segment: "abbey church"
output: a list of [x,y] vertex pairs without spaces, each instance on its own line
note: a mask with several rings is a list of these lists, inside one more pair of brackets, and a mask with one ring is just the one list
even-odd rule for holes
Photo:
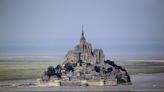
[[80,43],[77,45],[76,45],[74,49],[67,52],[69,53],[66,54],[66,58],[64,63],[68,63],[69,62],[74,63],[80,61],[80,60],[86,63],[94,64],[98,64],[102,65],[104,63],[105,57],[102,49],[96,49],[96,47],[93,51],[92,45],[86,41],[84,34],[83,28],[82,27],[82,32],[80,40]]
[[93,49],[91,44],[87,42],[85,37],[84,34],[83,28],[82,27],[82,32],[79,44],[75,46],[73,50],[68,51],[68,52],[65,57],[65,60],[62,65],[57,65],[55,69],[53,66],[49,66],[47,70],[48,71],[45,71],[43,76],[42,77],[42,81],[40,82],[41,84],[48,83],[52,84],[55,86],[80,86],[84,85],[93,86],[107,86],[116,85],[120,83],[127,83],[131,82],[130,77],[126,70],[120,66],[119,66],[113,62],[115,61],[107,60],[105,60],[105,57],[102,49],[97,49],[95,48]]

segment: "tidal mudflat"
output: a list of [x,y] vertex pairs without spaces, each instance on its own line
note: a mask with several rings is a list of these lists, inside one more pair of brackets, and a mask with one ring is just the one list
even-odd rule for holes
[[[151,62],[136,62],[138,61],[132,62],[129,61],[125,62],[116,62],[116,63],[121,65],[127,69],[131,76],[132,84],[125,85],[111,86],[101,86],[103,87],[97,86],[92,86],[88,87],[82,86],[72,86],[52,87],[40,87],[26,86],[26,85],[19,87],[14,86],[17,84],[32,84],[36,83],[36,79],[39,78],[43,71],[46,70],[47,66],[52,65],[60,64],[60,62],[46,61],[47,62],[39,61],[41,62],[35,61],[23,61],[25,62],[17,61],[2,61],[4,62],[0,62],[0,80],[0,91],[77,91],[92,91],[96,92],[103,91],[155,91],[164,91],[164,62],[155,62],[157,61]],[[7,77],[7,78],[5,77],[6,75]]]
[[[90,91],[99,92],[106,91],[104,92],[117,91],[131,91],[129,92],[138,91],[153,91],[155,92],[164,91],[164,73],[155,73],[153,74],[139,74],[133,75],[131,76],[132,82],[132,84],[125,85],[111,86],[91,86],[87,87],[83,86],[69,86],[53,87],[35,87],[37,86],[33,87],[26,86],[20,87],[2,87],[1,85],[1,91],[17,91],[15,92],[21,91],[25,92],[34,91],[74,91],[78,92],[83,91]],[[34,83],[37,81],[35,80],[16,80],[12,81],[5,81],[1,82],[3,81],[0,82],[4,84],[7,83],[5,84],[12,83]]]

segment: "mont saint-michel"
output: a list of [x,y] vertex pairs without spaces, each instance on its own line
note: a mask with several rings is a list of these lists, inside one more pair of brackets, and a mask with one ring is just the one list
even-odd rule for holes
[[62,65],[57,65],[56,67],[52,66],[49,66],[47,70],[48,71],[45,71],[40,81],[39,80],[39,84],[43,85],[58,86],[84,86],[82,85],[89,86],[107,86],[116,85],[122,83],[130,83],[131,81],[130,77],[126,70],[120,66],[116,65],[114,62],[114,61],[109,60],[105,60],[105,56],[102,49],[93,48],[91,43],[87,42],[86,38],[85,37],[83,29],[82,28],[82,33],[80,39],[79,44],[75,46],[73,50],[69,50],[68,52],[65,56],[65,60]]

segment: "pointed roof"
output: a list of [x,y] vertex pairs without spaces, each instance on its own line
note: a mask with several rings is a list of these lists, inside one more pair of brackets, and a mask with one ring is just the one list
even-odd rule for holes
[[85,41],[86,40],[84,35],[83,24],[82,26],[82,34],[80,40],[81,41]]

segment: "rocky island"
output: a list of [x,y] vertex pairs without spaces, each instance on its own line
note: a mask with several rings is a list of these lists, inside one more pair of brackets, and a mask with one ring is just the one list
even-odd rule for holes
[[75,49],[68,51],[68,52],[65,57],[65,60],[62,65],[57,65],[56,67],[50,66],[48,67],[47,71],[45,71],[41,79],[40,81],[39,79],[39,84],[43,86],[84,86],[107,86],[116,85],[122,83],[130,83],[131,81],[130,77],[126,70],[120,66],[115,64],[114,61],[109,60],[105,60],[105,56],[102,49],[93,49],[91,44],[86,41],[84,34],[83,27],[82,29],[82,34],[80,39],[80,43],[73,48]]

